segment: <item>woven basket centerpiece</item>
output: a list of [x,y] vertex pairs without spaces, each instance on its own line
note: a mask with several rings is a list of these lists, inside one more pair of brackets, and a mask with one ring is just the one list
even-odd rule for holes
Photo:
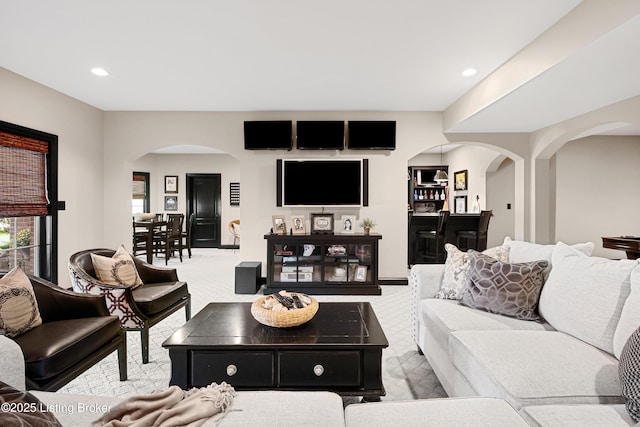
[[266,296],[258,298],[251,306],[251,313],[256,320],[260,323],[269,326],[281,328],[295,327],[303,324],[311,320],[317,312],[319,305],[316,299],[305,294],[293,292],[288,292],[283,290],[276,294]]

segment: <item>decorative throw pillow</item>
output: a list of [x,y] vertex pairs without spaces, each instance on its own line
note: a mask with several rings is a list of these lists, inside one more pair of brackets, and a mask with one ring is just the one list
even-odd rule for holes
[[622,394],[626,400],[626,408],[631,418],[636,422],[640,421],[640,328],[638,328],[629,338],[622,351],[619,364],[619,374],[622,387]]
[[540,293],[544,284],[543,270],[548,266],[547,260],[542,260],[523,263],[511,263],[503,262],[473,250],[468,250],[469,261],[467,285],[462,293],[460,303],[470,307],[525,320],[540,320],[537,310]]
[[[553,253],[561,242],[554,244],[538,244],[525,241],[511,240],[508,236],[503,244],[508,244],[510,249],[509,252],[509,262],[518,263],[542,260],[547,260],[549,264],[544,273],[545,281],[546,281],[550,273],[552,266],[552,261]],[[570,247],[590,257],[595,246],[593,242],[587,242],[571,245]]]
[[124,247],[124,245],[121,245],[111,258],[94,254],[91,254],[93,265],[98,279],[105,283],[117,286],[126,287],[136,287],[143,284],[137,271],[134,261]]
[[[460,299],[463,290],[467,282],[468,259],[467,253],[458,249],[455,245],[447,243],[445,249],[447,253],[447,257],[445,261],[443,280],[440,289],[434,298],[449,299]],[[504,245],[484,250],[483,254],[504,262],[508,262],[509,256],[509,245]]]
[[8,272],[4,277],[0,278],[0,333],[11,338],[18,336],[43,323],[40,315],[32,285],[29,279],[20,267],[17,266]]
[[[0,410],[0,425],[5,426],[46,427],[63,427],[52,413],[45,409],[46,407],[39,399],[29,392],[18,390],[0,381],[0,403],[3,409],[7,406],[7,410]],[[9,410],[14,407],[17,408],[23,408],[23,410]]]

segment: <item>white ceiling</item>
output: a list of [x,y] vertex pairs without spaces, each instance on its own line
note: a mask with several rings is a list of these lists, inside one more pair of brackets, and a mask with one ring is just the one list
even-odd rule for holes
[[[597,1],[561,0],[329,0],[322,1],[286,0],[193,0],[182,2],[165,0],[107,1],[66,0],[32,1],[0,0],[0,66],[103,110],[240,111],[443,111],[467,95],[474,86],[487,85],[493,73],[546,31],[564,25],[560,19],[577,6],[612,10],[626,6],[630,18],[578,45],[567,56],[529,80],[486,102],[475,112],[456,121],[447,130],[459,132],[532,131],[640,93],[640,20],[634,0]],[[111,75],[101,78],[90,73],[91,67],[104,67]],[[466,67],[476,67],[480,72],[469,79],[460,75]],[[550,39],[562,45],[563,38]]]

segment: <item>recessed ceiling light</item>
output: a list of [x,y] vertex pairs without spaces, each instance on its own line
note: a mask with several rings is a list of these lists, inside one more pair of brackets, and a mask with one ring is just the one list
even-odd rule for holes
[[477,69],[473,68],[467,68],[462,72],[462,76],[466,77],[470,77],[476,74],[477,73]]
[[91,71],[94,75],[102,77],[108,76],[109,74],[104,68],[98,67],[94,67],[96,68],[92,68]]

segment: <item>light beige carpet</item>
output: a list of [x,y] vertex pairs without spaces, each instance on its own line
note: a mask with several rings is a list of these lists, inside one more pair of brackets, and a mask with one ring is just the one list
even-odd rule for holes
[[[447,397],[424,356],[419,355],[411,335],[410,310],[410,288],[406,286],[383,286],[382,296],[317,296],[320,303],[324,301],[370,301],[391,345],[383,351],[383,382],[387,393],[383,400],[404,400]],[[172,333],[185,323],[184,310],[180,310],[150,329],[150,362],[144,366],[141,361],[140,334],[136,332],[127,332],[128,358],[128,380],[123,382],[118,381],[117,358],[115,352],[63,388],[59,392],[125,397],[167,389],[170,377],[170,359],[162,344]],[[232,250],[206,249],[193,249],[193,258],[185,258],[181,264],[177,258],[169,259],[169,266],[177,268],[179,279],[187,281],[192,298],[192,314],[198,313],[208,302],[244,301],[252,302],[256,295],[238,295],[234,294],[235,267],[240,261],[239,253]],[[159,256],[153,263],[164,267],[164,259]],[[263,264],[263,276],[266,268]]]

